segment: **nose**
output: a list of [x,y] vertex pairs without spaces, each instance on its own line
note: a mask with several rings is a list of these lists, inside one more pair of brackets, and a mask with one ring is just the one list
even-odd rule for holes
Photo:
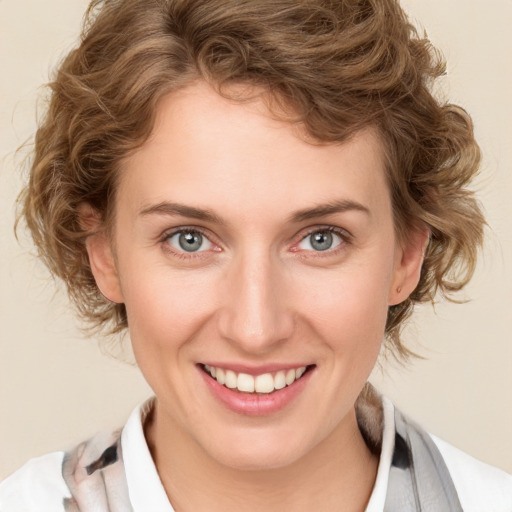
[[269,353],[286,340],[291,338],[294,330],[294,316],[289,299],[286,273],[281,262],[272,260],[269,255],[257,254],[253,252],[240,257],[230,265],[224,284],[222,292],[224,297],[218,318],[220,335],[236,346],[240,350],[255,355],[264,355]]

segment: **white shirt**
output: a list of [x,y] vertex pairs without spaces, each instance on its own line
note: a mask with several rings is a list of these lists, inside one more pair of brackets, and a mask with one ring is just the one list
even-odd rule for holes
[[[0,484],[0,512],[64,512],[63,499],[71,496],[62,476],[62,463],[65,452],[54,452],[31,460]],[[512,476],[500,470],[479,461],[434,436],[431,436],[444,459],[456,488],[464,512],[512,512]],[[142,404],[132,412],[122,432],[121,439],[122,450],[129,495],[134,512],[174,512],[158,475],[143,433]],[[394,405],[383,397],[384,426],[382,447],[375,485],[365,512],[382,512],[384,508],[395,438]]]

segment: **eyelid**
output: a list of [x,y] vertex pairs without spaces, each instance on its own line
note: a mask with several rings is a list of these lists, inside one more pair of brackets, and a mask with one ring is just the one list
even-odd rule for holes
[[[343,248],[347,244],[351,244],[352,235],[346,230],[337,226],[327,225],[318,225],[306,229],[306,233],[300,234],[299,240],[292,245],[292,252],[304,252],[313,253],[315,257],[319,257],[332,255]],[[341,238],[342,242],[337,246],[331,249],[328,249],[324,251],[317,251],[305,249],[301,249],[297,247],[301,242],[314,233],[321,232],[324,231],[333,233]]]
[[[184,252],[190,254],[204,252],[210,249],[213,245],[209,238],[201,233],[191,230],[186,231],[182,232],[179,231],[167,237],[166,241],[171,247],[179,252]],[[194,238],[200,238],[201,245],[200,249],[188,251],[180,247],[180,237],[185,234],[192,234]],[[178,237],[178,242],[177,244],[172,240]]]
[[[216,237],[208,230],[201,227],[190,225],[183,225],[166,230],[160,237],[160,243],[163,244],[165,250],[179,257],[186,258],[191,258],[198,257],[213,250],[213,252],[222,252],[221,244],[216,241]],[[328,225],[318,225],[307,228],[305,234],[304,231],[294,238],[300,237],[297,241],[292,244],[291,252],[303,252],[312,253],[315,257],[319,257],[332,255],[343,249],[346,244],[350,244],[352,240],[352,234],[345,229],[336,226]],[[213,245],[213,249],[201,251],[189,252],[177,249],[171,246],[167,242],[171,237],[179,233],[185,232],[197,232],[206,238]],[[334,248],[323,251],[305,250],[296,246],[311,234],[322,231],[326,231],[334,233],[344,241]]]
[[[215,252],[219,252],[222,250],[209,231],[203,228],[196,226],[179,226],[167,230],[160,236],[160,241],[165,251],[171,252],[174,255],[184,258],[193,258],[211,251]],[[188,251],[178,249],[172,246],[168,243],[169,239],[178,234],[187,233],[197,233],[206,238],[212,247],[208,249],[188,252]]]

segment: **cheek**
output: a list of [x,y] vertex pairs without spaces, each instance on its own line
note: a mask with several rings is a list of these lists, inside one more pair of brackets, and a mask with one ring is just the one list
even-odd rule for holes
[[212,280],[201,274],[174,273],[169,271],[159,271],[157,267],[153,265],[152,270],[141,273],[134,279],[130,279],[124,290],[125,301],[131,338],[137,356],[156,358],[169,349],[178,350],[180,346],[193,337],[201,327],[211,311],[215,295]]
[[346,343],[375,340],[380,343],[385,328],[388,306],[388,298],[391,274],[385,271],[378,272],[374,267],[365,267],[358,268],[348,268],[322,276],[316,276],[316,279],[305,279],[303,284],[309,283],[308,293],[303,293],[301,310],[308,312],[308,318],[318,329],[325,332],[327,338],[334,338]]

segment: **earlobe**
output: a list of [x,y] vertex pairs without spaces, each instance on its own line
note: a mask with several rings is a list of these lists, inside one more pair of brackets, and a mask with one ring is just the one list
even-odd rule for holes
[[393,280],[390,290],[389,299],[389,306],[396,305],[406,300],[416,287],[419,281],[425,252],[429,239],[429,230],[426,228],[416,230],[410,233],[407,240],[397,248]]
[[110,241],[105,233],[98,233],[88,237],[86,244],[91,270],[94,276],[98,288],[104,297],[110,301],[116,303],[123,303],[124,301],[120,286],[119,279],[114,257],[112,251]]
[[88,204],[84,204],[79,206],[80,218],[80,222],[84,231],[91,233],[87,238],[85,243],[91,270],[99,290],[104,297],[111,302],[118,303],[123,303],[124,301],[121,289],[115,260],[111,245],[110,238],[104,230],[98,231],[98,227],[100,223],[100,218],[96,211]]

